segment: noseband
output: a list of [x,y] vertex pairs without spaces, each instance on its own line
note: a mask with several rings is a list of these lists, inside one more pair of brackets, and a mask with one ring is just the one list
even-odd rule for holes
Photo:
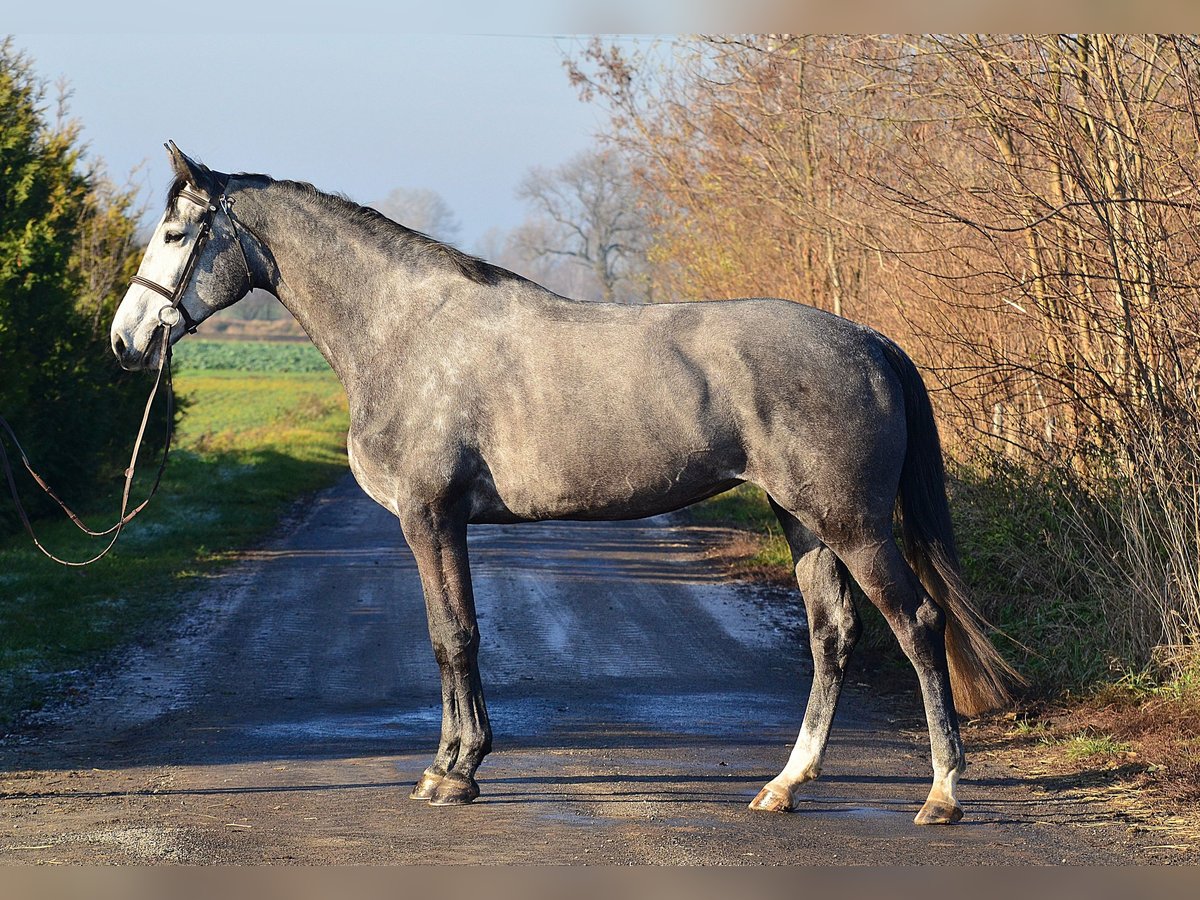
[[131,283],[152,290],[165,298],[170,304],[158,310],[158,322],[168,330],[182,321],[188,333],[195,334],[199,324],[182,304],[183,295],[191,280],[200,255],[212,234],[214,218],[217,212],[223,212],[229,223],[244,266],[248,292],[254,288],[253,277],[232,209],[233,201],[225,192],[227,180],[220,185],[220,192],[215,203],[212,199],[183,187],[176,196],[204,207],[205,211],[199,222],[198,232],[180,277],[174,288],[168,288],[138,274],[132,276]]

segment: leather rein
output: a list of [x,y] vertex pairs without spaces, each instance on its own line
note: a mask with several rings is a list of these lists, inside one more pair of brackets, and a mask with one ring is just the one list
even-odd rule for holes
[[[101,531],[90,529],[76,513],[59,498],[47,483],[32,467],[25,451],[8,422],[0,415],[0,426],[8,435],[17,449],[24,467],[43,491],[54,501],[80,530],[92,537],[111,537],[107,545],[96,555],[84,561],[65,560],[52,553],[39,540],[19,495],[13,470],[5,446],[0,441],[0,461],[22,524],[36,547],[48,558],[62,565],[80,567],[95,563],[111,551],[125,526],[147,506],[158,490],[166,465],[173,435],[174,411],[171,366],[171,329],[182,321],[188,333],[195,333],[198,324],[181,302],[193,276],[200,254],[210,238],[215,214],[222,211],[229,222],[243,261],[249,292],[255,285],[237,224],[232,212],[232,200],[225,194],[226,178],[216,201],[183,187],[176,196],[204,207],[196,238],[175,287],[168,288],[140,275],[131,277],[131,283],[156,292],[169,302],[158,310],[158,325],[155,330],[160,342],[160,355],[157,375],[144,409],[128,466],[125,470],[120,514],[115,524]],[[161,459],[149,495],[133,509],[129,508],[132,485],[151,410],[158,393],[164,382],[167,387],[167,435]]]

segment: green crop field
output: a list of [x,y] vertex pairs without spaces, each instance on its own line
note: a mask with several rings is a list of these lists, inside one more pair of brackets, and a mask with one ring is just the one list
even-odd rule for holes
[[307,342],[217,341],[188,338],[178,343],[173,352],[173,365],[178,372],[209,371],[269,372],[274,373],[308,373],[329,372],[329,366],[315,346]]
[[[167,626],[179,613],[188,591],[270,531],[295,499],[329,484],[346,471],[344,439],[348,419],[344,394],[332,372],[253,372],[207,371],[185,366],[175,380],[177,393],[187,407],[161,489],[151,506],[128,527],[111,556],[85,569],[64,569],[39,555],[23,533],[0,540],[0,725],[62,690],[78,670],[85,669],[119,648]],[[87,558],[98,549],[67,522],[52,520],[38,524],[42,542],[66,558]],[[93,526],[112,522],[119,502],[120,484],[113,482],[111,500],[86,511]],[[134,498],[144,497],[150,473],[135,485]],[[154,463],[145,463],[142,470],[153,474]]]

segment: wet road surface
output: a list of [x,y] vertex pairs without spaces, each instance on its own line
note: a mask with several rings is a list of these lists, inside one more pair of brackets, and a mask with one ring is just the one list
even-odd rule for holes
[[171,639],[131,653],[115,671],[96,679],[80,702],[48,712],[0,745],[0,862],[615,863],[833,864],[1118,862],[1138,859],[1139,840],[1098,805],[1049,793],[1018,772],[976,763],[959,790],[968,818],[955,828],[919,829],[910,823],[929,785],[928,743],[909,707],[894,711],[856,687],[843,699],[822,778],[807,787],[808,802],[794,815],[751,813],[745,805],[784,763],[802,716],[810,669],[796,604],[726,583],[705,556],[713,535],[663,519],[636,522],[473,527],[470,542],[482,638],[481,661],[496,745],[478,774],[483,796],[469,808],[434,808],[405,798],[438,743],[439,692],[415,567],[394,520],[346,479],[289,520],[274,540],[213,581]]

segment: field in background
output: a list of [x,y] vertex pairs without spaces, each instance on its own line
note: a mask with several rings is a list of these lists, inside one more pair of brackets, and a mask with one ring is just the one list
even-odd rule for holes
[[[182,341],[176,391],[186,408],[161,490],[150,507],[129,526],[111,556],[85,569],[64,569],[40,556],[22,533],[0,543],[0,726],[60,690],[108,653],[172,621],[187,590],[270,531],[294,499],[330,484],[346,470],[344,439],[348,417],[341,385],[311,346],[324,371],[219,371],[200,369],[201,361],[220,351]],[[38,525],[42,542],[66,558],[85,558],[97,552],[70,524],[56,520]],[[113,482],[108,503],[88,510],[91,525],[108,524],[115,516],[121,485]],[[233,345],[246,364],[265,365],[266,356],[248,344]],[[140,477],[133,496],[144,496],[148,480]],[[281,354],[276,361],[286,366],[292,355]]]
[[291,373],[329,373],[331,368],[317,349],[306,339],[302,342],[267,342],[256,340],[206,340],[194,339],[179,342],[174,349],[173,363],[176,371],[225,371]]

